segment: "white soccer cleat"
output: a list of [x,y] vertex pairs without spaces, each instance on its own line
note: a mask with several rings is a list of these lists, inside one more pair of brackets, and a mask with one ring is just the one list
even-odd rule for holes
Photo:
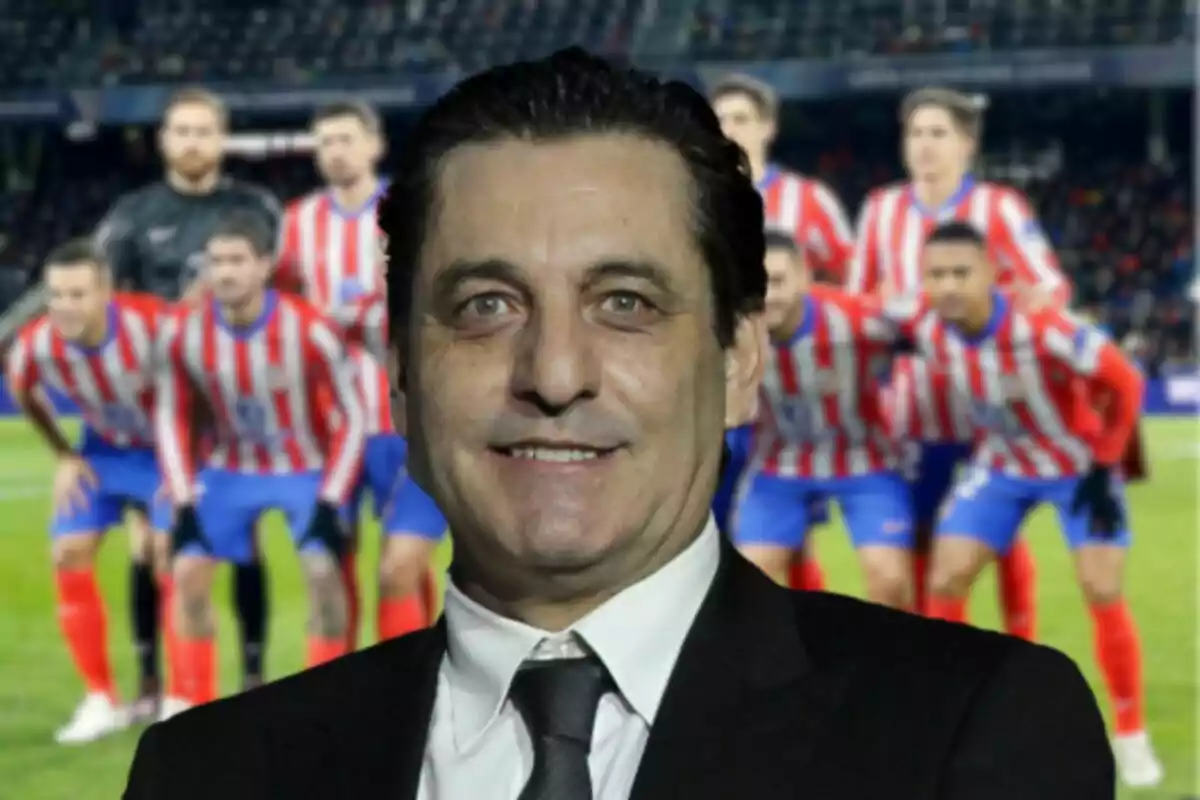
[[1147,734],[1143,732],[1116,736],[1113,741],[1113,751],[1118,774],[1122,783],[1131,788],[1150,788],[1160,785],[1164,776],[1164,770],[1153,749]]
[[111,697],[102,693],[89,693],[77,707],[69,722],[55,733],[55,741],[60,744],[79,744],[91,742],[108,735],[125,729],[128,725],[128,716],[126,711],[115,703]]
[[164,697],[159,708],[158,722],[163,722],[171,718],[192,708],[194,706],[184,699],[177,697]]

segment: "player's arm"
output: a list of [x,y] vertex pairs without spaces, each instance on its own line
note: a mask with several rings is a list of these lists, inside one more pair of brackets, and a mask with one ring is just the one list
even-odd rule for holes
[[194,501],[193,491],[195,472],[194,420],[196,404],[194,389],[182,359],[180,327],[183,317],[166,322],[157,344],[155,371],[155,439],[159,463],[168,492],[176,506],[190,506]]
[[1043,335],[1046,352],[1063,366],[1086,381],[1091,395],[1107,398],[1102,408],[1103,425],[1092,444],[1094,463],[1106,467],[1112,467],[1119,463],[1138,420],[1143,400],[1144,381],[1140,372],[1122,351],[1107,337],[1094,327],[1072,319],[1060,311],[1054,314],[1057,323],[1047,325]]
[[878,257],[878,236],[877,232],[878,202],[877,196],[873,192],[863,204],[858,216],[844,284],[846,291],[855,294],[864,294],[878,291],[882,282],[882,275]]
[[344,341],[348,344],[362,347],[374,358],[382,360],[387,358],[387,302],[386,293],[381,291],[361,296],[337,308],[333,313],[333,320],[339,327]]
[[278,290],[303,295],[304,285],[302,273],[299,267],[300,239],[301,239],[299,203],[294,203],[287,208],[279,227],[275,270],[272,277],[273,286]]
[[[815,235],[816,265],[840,280],[845,280],[847,266],[854,252],[853,234],[842,204],[830,188],[821,182],[813,181],[812,188],[811,226]],[[805,242],[803,246],[812,246],[814,242]]]
[[315,320],[309,325],[308,338],[316,384],[326,389],[340,415],[340,422],[331,438],[329,451],[326,455],[324,476],[320,496],[321,500],[338,508],[346,502],[360,472],[366,437],[366,413],[357,382],[345,356],[345,347],[333,329],[323,321]]
[[70,443],[60,427],[52,405],[41,384],[38,368],[32,356],[32,347],[28,337],[21,336],[9,352],[5,371],[9,391],[15,403],[56,456],[63,457],[74,454]]
[[1071,301],[1071,287],[1061,268],[1053,248],[1037,220],[1027,200],[1014,190],[1005,190],[1000,195],[995,211],[998,221],[1000,255],[1004,258],[1013,272],[1016,286],[1033,292],[1037,303],[1045,307],[1065,308]]
[[96,228],[93,238],[94,246],[104,257],[111,271],[114,286],[125,291],[144,291],[144,274],[135,238],[139,228],[134,211],[135,200],[130,196],[126,196],[117,202]]

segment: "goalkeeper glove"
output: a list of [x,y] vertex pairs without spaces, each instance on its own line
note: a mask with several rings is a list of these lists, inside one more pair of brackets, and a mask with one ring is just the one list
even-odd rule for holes
[[336,556],[340,558],[343,554],[347,545],[347,538],[341,524],[337,508],[326,500],[319,500],[316,504],[314,512],[304,536],[304,542],[314,541],[320,544]]
[[1071,506],[1072,514],[1087,513],[1091,532],[1105,538],[1112,538],[1123,528],[1124,516],[1120,502],[1114,494],[1110,467],[1101,465],[1093,465],[1089,472],[1079,481]]
[[210,547],[202,532],[194,505],[184,505],[176,508],[174,520],[171,531],[171,546],[173,554],[177,554],[189,546],[199,544],[205,552],[210,552]]

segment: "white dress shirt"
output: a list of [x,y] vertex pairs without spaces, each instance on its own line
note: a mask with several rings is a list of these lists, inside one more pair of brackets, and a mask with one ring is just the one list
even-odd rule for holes
[[509,684],[525,660],[578,657],[591,651],[604,663],[617,689],[601,698],[596,718],[589,762],[595,800],[628,800],[650,730],[682,645],[715,575],[719,560],[719,534],[711,518],[705,530],[689,547],[655,573],[611,598],[566,631],[552,634],[495,614],[469,599],[450,582],[447,588],[444,610],[448,649],[439,670],[438,686],[423,763],[418,800],[515,800],[531,774],[533,760],[532,741],[518,712],[508,699]]

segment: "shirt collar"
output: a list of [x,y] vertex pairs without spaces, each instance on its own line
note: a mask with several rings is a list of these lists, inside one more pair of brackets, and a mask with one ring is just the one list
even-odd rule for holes
[[452,725],[457,748],[467,750],[500,714],[516,671],[542,642],[577,637],[603,662],[625,701],[648,725],[652,724],[681,647],[716,573],[720,556],[719,533],[711,517],[702,534],[678,556],[647,578],[616,595],[564,632],[553,634],[496,614],[467,597],[451,582],[447,586],[444,615],[447,632],[447,669]]

